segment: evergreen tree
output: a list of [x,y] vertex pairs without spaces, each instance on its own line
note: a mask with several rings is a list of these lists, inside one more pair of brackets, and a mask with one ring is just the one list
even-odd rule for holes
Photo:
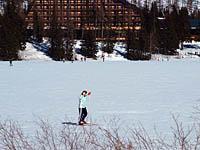
[[67,3],[67,8],[66,15],[66,19],[65,26],[64,24],[66,31],[65,29],[64,42],[64,48],[65,60],[72,61],[74,60],[73,52],[74,40],[74,28],[73,23],[70,19],[70,10],[71,4],[68,0]]
[[[81,20],[83,20],[83,24],[90,28],[88,29],[90,30],[85,29],[83,34],[82,35],[82,41],[80,53],[84,56],[90,58],[96,59],[97,48],[96,37],[96,30],[95,26],[98,20],[97,19],[97,10],[93,7],[90,6],[90,0],[86,0],[85,3],[85,8],[86,6],[85,13],[85,17]],[[94,27],[95,28],[91,28],[92,24]]]
[[24,21],[17,11],[17,8],[14,0],[6,0],[6,4],[4,9],[4,13],[2,17],[1,15],[0,27],[1,25],[0,44],[0,59],[6,60],[15,59],[19,59],[18,56],[18,51],[21,50],[25,49],[26,40],[25,33],[25,25]]
[[172,8],[173,8],[168,20],[169,32],[170,34],[168,35],[172,37],[170,38],[174,40],[171,41],[172,48],[175,48],[173,49],[171,50],[174,51],[175,54],[176,49],[180,48],[179,47],[180,37],[181,32],[180,34],[180,25],[178,21],[179,21],[179,17],[177,7],[173,5]]
[[63,38],[64,40],[64,35],[62,30],[61,29],[60,25],[58,23],[56,11],[55,7],[56,7],[54,4],[54,11],[52,15],[50,28],[49,39],[50,37],[50,42],[51,46],[49,50],[49,54],[52,59],[58,61],[63,60],[65,57],[65,48]]
[[34,10],[33,19],[33,35],[34,39],[38,42],[42,42],[43,40],[43,28],[41,20],[39,17],[37,12],[35,11]]
[[135,53],[137,51],[139,51],[138,46],[138,41],[137,43],[135,32],[132,30],[128,30],[126,33],[126,48],[127,54],[126,54],[128,59],[130,60],[134,60],[136,59],[135,56],[136,58]]
[[105,14],[106,10],[105,5],[105,3],[101,1],[100,8],[98,8],[97,15],[98,27],[100,30],[99,31],[99,35],[98,33],[99,37],[103,38],[104,36],[105,21],[106,12]]
[[158,9],[157,4],[156,2],[153,2],[152,5],[150,12],[150,14],[149,14],[151,19],[150,20],[150,34],[149,32],[150,39],[149,48],[150,52],[157,52],[157,51],[159,47],[159,41],[160,37],[159,36],[160,30],[158,16],[159,18],[159,13]]
[[127,31],[126,32],[126,41],[125,39],[126,49],[127,53],[126,54],[127,59],[132,60],[147,60],[151,59],[151,54],[149,53],[147,53],[147,51],[149,48],[149,40],[150,42],[149,35],[151,30],[150,17],[151,17],[148,8],[147,0],[146,2],[146,7],[141,10],[142,18],[142,29],[139,31],[135,30],[135,26],[136,24],[131,22],[131,21],[129,18],[128,27],[129,27]]
[[161,9],[159,12],[159,15],[160,19],[158,19],[158,33],[157,33],[159,38],[158,39],[158,46],[157,53],[159,54],[162,53],[160,54],[168,53],[165,51],[167,51],[166,46],[166,42],[167,34],[166,36],[167,31],[166,33],[167,28],[167,24],[166,19]]
[[151,58],[151,54],[146,52],[147,51],[143,51],[143,44],[144,42],[141,36],[136,34],[136,31],[132,30],[128,30],[126,34],[127,35],[126,38],[126,51],[127,51],[126,55],[127,59],[132,60],[150,60]]
[[106,37],[104,41],[102,43],[102,51],[108,53],[109,54],[113,53],[114,49],[115,42],[112,40],[112,30],[110,29],[104,32],[104,36]]
[[96,59],[97,47],[96,40],[94,35],[94,31],[85,31],[85,32],[82,42],[81,46],[81,50],[80,51],[83,56],[90,58]]
[[187,0],[187,9],[191,14],[192,12],[193,4],[194,0]]
[[181,49],[183,49],[183,42],[188,39],[188,38],[190,35],[190,27],[189,18],[188,11],[186,7],[182,7],[179,14],[179,22],[178,20],[179,24],[179,27],[180,37],[179,37],[181,45]]
[[141,36],[140,40],[144,42],[143,45],[142,50],[145,51],[149,51],[150,43],[150,33],[151,29],[150,20],[151,19],[149,13],[149,11],[147,7],[148,6],[144,7],[141,11],[141,29],[140,33],[141,31]]
[[74,41],[71,39],[69,39],[67,38],[64,43],[66,44],[64,44],[65,48],[64,51],[65,49],[65,54],[64,52],[65,56],[65,60],[71,61],[74,60],[73,55],[73,49]]
[[0,60],[1,60],[5,57],[6,53],[5,49],[3,49],[4,39],[3,41],[4,35],[4,31],[3,27],[4,29],[3,22],[3,17],[0,13],[0,34],[1,32],[0,37]]
[[74,31],[72,22],[69,20],[68,19],[67,24],[66,28],[67,28],[65,39],[65,59],[70,61],[74,59],[73,57],[73,53],[74,39]]
[[165,47],[163,52],[161,53],[166,54],[170,54],[172,55],[176,53],[176,49],[180,48],[179,47],[179,42],[177,26],[177,11],[175,7],[173,7],[173,11],[170,13],[166,13],[166,28],[164,32],[165,32],[165,38],[163,39],[164,41],[164,47]]
[[[116,32],[112,29],[111,24],[112,17],[111,12],[109,7],[111,6],[108,6],[108,10],[106,14],[105,12],[104,21],[103,19],[104,23],[104,29],[105,27],[104,34],[104,41],[102,43],[102,48],[101,46],[102,51],[107,53],[109,54],[113,53],[114,49],[115,40],[114,42],[114,40],[116,36],[115,33]],[[119,18],[118,14],[119,16],[118,12],[114,11],[114,15],[115,13],[114,18],[112,24],[116,26],[118,26],[117,22],[120,22]]]

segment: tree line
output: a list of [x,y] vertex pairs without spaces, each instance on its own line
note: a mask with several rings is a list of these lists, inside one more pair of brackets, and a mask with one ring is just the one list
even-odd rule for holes
[[[200,15],[200,11],[196,8],[190,8],[194,1],[188,1],[186,5],[179,6],[176,0],[167,7],[164,8],[162,0],[159,0],[151,3],[149,0],[145,0],[142,6],[139,1],[135,1],[138,7],[141,18],[140,24],[141,28],[137,30],[134,25],[121,33],[125,38],[123,42],[127,52],[124,56],[131,60],[146,60],[150,59],[152,53],[156,53],[170,55],[176,54],[176,48],[183,48],[183,42],[189,40],[190,40],[190,27],[189,18],[198,18]],[[72,19],[71,21],[69,15],[64,25],[59,23],[57,13],[56,3],[53,4],[53,12],[51,16],[50,26],[47,33],[45,34],[42,20],[36,11],[33,12],[33,30],[32,35],[28,34],[27,25],[25,22],[26,15],[30,10],[20,5],[23,0],[1,0],[2,6],[0,16],[0,60],[11,60],[9,59],[19,60],[18,51],[26,48],[26,41],[30,41],[30,39],[38,42],[42,42],[44,36],[49,38],[50,45],[48,53],[49,56],[58,61],[65,59],[66,60],[73,60],[73,47],[75,43],[76,35]],[[79,51],[83,56],[96,59],[96,54],[100,48],[103,52],[112,53],[114,49],[114,46],[117,41],[111,39],[117,35],[117,31],[112,29],[110,24],[105,21],[110,19],[108,14],[106,17],[103,9],[97,10],[88,7],[85,13],[87,13],[87,18],[81,18],[83,21],[88,20],[94,24],[101,21],[102,29],[107,29],[102,32],[104,38],[97,42],[97,30],[84,30],[81,36],[81,49]],[[69,14],[69,5],[66,11],[68,16]],[[115,14],[115,20],[119,19]],[[100,42],[100,47],[98,44]]]

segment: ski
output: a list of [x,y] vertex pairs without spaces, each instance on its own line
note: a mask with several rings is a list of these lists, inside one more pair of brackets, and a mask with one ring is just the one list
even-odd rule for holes
[[80,126],[91,126],[96,125],[98,124],[92,123],[90,123],[80,124],[72,122],[62,122],[63,125],[67,125]]

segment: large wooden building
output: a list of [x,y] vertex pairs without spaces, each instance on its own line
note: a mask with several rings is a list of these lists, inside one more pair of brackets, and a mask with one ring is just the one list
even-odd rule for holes
[[120,38],[123,31],[131,29],[136,29],[136,30],[140,28],[140,14],[138,8],[134,5],[130,3],[125,0],[35,0],[26,18],[26,20],[29,29],[33,29],[33,18],[34,12],[37,12],[43,24],[44,29],[48,30],[50,26],[52,15],[56,13],[57,18],[60,25],[64,30],[70,23],[73,28],[76,32],[79,37],[84,30],[95,30],[97,33],[97,38],[104,38],[104,33],[103,31],[107,30],[111,30],[118,34],[116,38]]

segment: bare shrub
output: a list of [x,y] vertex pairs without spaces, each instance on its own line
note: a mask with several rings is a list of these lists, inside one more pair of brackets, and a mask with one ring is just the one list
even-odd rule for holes
[[9,120],[5,120],[7,121],[0,122],[0,149],[5,150],[32,150],[34,149],[31,142],[30,142],[28,137],[24,135],[23,131],[19,124],[16,122]]
[[113,119],[108,122],[105,126],[96,125],[86,126],[64,125],[59,128],[54,127],[48,120],[40,119],[37,123],[37,129],[34,135],[30,137],[26,136],[25,135],[21,126],[18,122],[12,121],[4,121],[0,122],[0,149],[5,150],[95,150],[159,150],[196,150],[200,149],[200,123],[196,122],[191,126],[187,128],[178,119],[178,117],[173,116],[174,124],[176,124],[172,127],[171,134],[172,136],[166,139],[166,138],[156,133],[154,137],[148,133],[142,125],[138,126],[134,126],[130,128],[126,128],[126,134],[122,133],[123,128],[121,126],[118,120]]
[[58,136],[54,130],[54,129],[51,125],[47,120],[45,121],[41,119],[37,122],[38,128],[36,132],[35,139],[36,144],[35,142],[35,144],[38,150],[60,150],[60,143],[58,137]]

